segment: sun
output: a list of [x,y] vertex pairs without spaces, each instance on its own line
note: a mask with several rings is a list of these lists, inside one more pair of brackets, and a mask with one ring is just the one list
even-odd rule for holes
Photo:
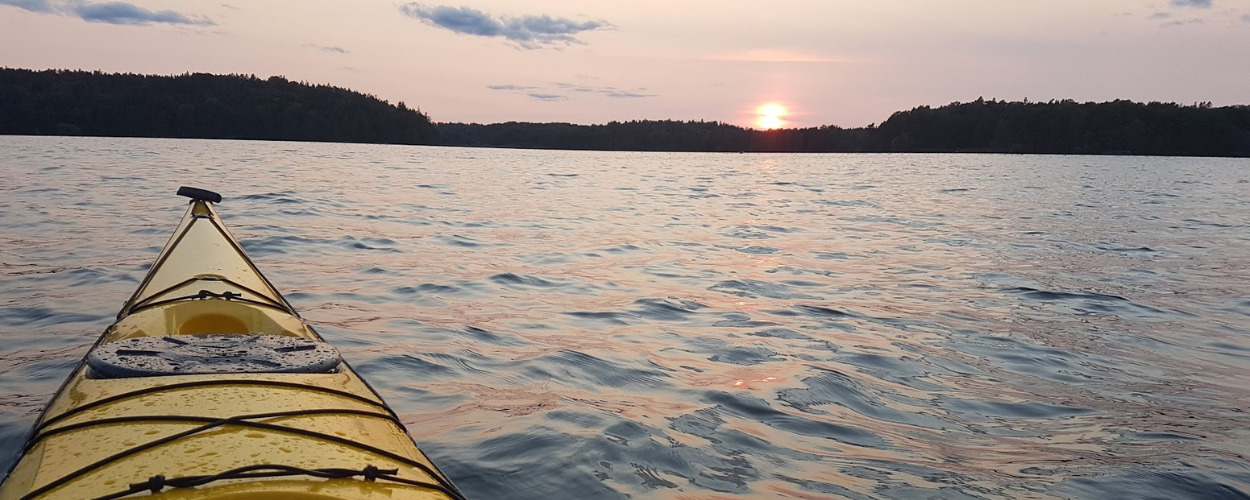
[[786,124],[782,118],[788,113],[785,107],[776,103],[768,103],[761,106],[757,109],[757,118],[755,123],[760,129],[771,130],[780,128]]

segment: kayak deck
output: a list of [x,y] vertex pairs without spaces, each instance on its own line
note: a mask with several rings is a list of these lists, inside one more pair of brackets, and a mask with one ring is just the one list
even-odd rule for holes
[[[27,451],[27,457],[42,457],[37,474],[23,475],[19,466],[10,482],[26,476],[29,482],[11,485],[20,490],[45,488],[63,478],[73,478],[56,489],[57,497],[86,498],[101,496],[101,490],[115,491],[158,475],[172,477],[216,474],[239,467],[271,464],[304,469],[343,468],[361,470],[368,466],[398,470],[393,476],[437,484],[438,478],[432,463],[417,450],[392,413],[351,373],[330,374],[270,374],[145,377],[103,380],[79,377],[66,389],[74,399],[51,407],[32,440],[36,444]],[[376,483],[370,489],[396,490],[407,486]]]
[[[308,355],[302,351],[330,349],[253,265],[205,199],[196,199],[135,294],[44,411],[24,449],[22,457],[0,487],[0,498],[120,498],[147,493],[160,498],[241,499],[280,496],[284,498],[464,498],[414,443],[395,414],[369,385],[333,352],[318,359],[315,368],[287,373],[268,373],[266,356],[240,370],[238,344],[261,342],[273,350],[265,356]],[[109,363],[125,364],[141,357],[146,371],[102,369]],[[173,344],[193,346],[189,354],[165,352],[161,338]]]

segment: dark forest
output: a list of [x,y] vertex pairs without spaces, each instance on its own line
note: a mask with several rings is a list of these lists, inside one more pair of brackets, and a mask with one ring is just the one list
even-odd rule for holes
[[896,112],[882,123],[859,128],[828,126],[761,131],[713,121],[635,121],[590,125],[509,122],[494,124],[431,123],[429,117],[402,102],[391,104],[374,96],[336,87],[295,82],[279,76],[261,79],[251,75],[184,74],[175,77],[59,70],[0,69],[0,135],[70,135],[350,142],[551,149],[706,152],[970,152],[1040,154],[1112,154],[1250,157],[1250,105],[1215,107],[1208,103],[1183,104],[1118,100],[1100,103],[1071,101],[1017,102],[980,99]]
[[419,144],[434,144],[436,132],[427,115],[407,108],[403,102],[393,105],[368,95],[336,87],[293,82],[279,76],[262,79],[245,75],[186,74],[178,76],[155,76],[76,71],[0,69],[0,134],[196,138]]

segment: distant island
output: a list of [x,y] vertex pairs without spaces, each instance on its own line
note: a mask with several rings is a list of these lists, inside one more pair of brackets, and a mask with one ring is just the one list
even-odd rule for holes
[[880,124],[861,128],[821,127],[769,130],[755,130],[715,121],[634,121],[592,125],[511,122],[494,124],[432,123],[427,115],[400,102],[393,105],[376,97],[337,87],[290,81],[280,76],[185,74],[176,77],[63,70],[38,71],[0,68],[0,135],[70,135],[311,141],[550,149],[699,152],[965,152],[1041,154],[1121,154],[1250,157],[1250,105],[1215,107],[1208,103],[1181,104],[1119,100],[1100,103],[1071,101],[1015,102],[979,99],[932,108],[927,105],[896,113]]
[[184,74],[176,77],[60,70],[37,71],[0,68],[0,134],[234,139],[419,144],[435,144],[437,132],[427,116],[400,103],[392,105],[373,96],[331,86],[293,82],[276,75],[263,80],[251,75]]

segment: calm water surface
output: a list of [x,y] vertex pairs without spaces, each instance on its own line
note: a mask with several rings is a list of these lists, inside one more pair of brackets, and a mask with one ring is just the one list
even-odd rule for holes
[[1225,159],[962,155],[754,155],[563,152],[264,142],[0,137],[0,470],[6,470],[42,407],[133,290],[186,207],[172,193],[183,183],[224,193],[220,212],[278,289],[384,394],[419,443],[471,498],[804,498],[1248,498],[1250,475],[1250,161]]

